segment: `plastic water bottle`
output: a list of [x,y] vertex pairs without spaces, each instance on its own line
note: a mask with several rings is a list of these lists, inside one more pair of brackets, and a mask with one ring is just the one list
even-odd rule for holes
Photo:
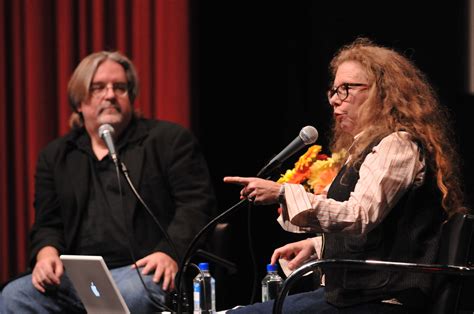
[[267,272],[266,276],[262,279],[262,302],[268,301],[276,298],[280,291],[283,283],[283,279],[279,275],[277,271],[277,264],[267,264]]
[[216,313],[215,292],[215,280],[211,275],[209,271],[209,263],[200,263],[198,268],[202,271],[193,279],[193,288],[194,310],[194,314],[201,313]]

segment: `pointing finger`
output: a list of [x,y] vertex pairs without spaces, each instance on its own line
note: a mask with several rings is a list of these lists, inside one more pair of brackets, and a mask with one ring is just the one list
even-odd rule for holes
[[226,183],[231,183],[243,185],[247,185],[251,181],[250,178],[227,176],[229,177],[224,177],[223,181]]

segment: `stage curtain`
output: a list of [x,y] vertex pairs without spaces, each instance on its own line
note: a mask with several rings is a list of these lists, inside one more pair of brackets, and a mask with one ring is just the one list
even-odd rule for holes
[[35,165],[39,150],[56,137],[63,135],[68,131],[68,119],[71,112],[67,100],[66,88],[70,75],[81,59],[90,53],[101,50],[117,50],[127,55],[136,65],[141,85],[141,92],[135,104],[145,116],[170,120],[189,128],[190,121],[189,106],[189,59],[188,0],[0,0],[0,220],[1,244],[0,283],[26,270],[27,262],[28,231],[34,220],[33,206]]

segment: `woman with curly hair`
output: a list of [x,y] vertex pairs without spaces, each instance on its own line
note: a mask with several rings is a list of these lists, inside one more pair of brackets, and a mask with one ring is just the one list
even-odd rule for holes
[[[283,210],[279,222],[287,231],[319,233],[323,236],[288,244],[274,251],[271,262],[281,259],[287,260],[289,269],[294,270],[310,257],[397,261],[420,263],[435,263],[443,223],[454,213],[463,211],[463,194],[460,186],[458,160],[452,138],[448,112],[441,106],[433,89],[422,72],[406,57],[392,49],[378,45],[366,38],[359,38],[338,51],[330,63],[330,68],[333,78],[328,94],[329,103],[333,109],[334,126],[331,151],[348,151],[347,160],[323,195],[315,195],[307,192],[298,184],[282,184],[258,178],[226,177],[223,181],[243,185],[240,196],[261,205],[280,203]],[[431,277],[422,274],[355,270],[334,270],[325,270],[325,286],[312,292],[290,295],[285,299],[284,310],[293,313],[418,313],[430,303]],[[272,308],[272,301],[236,309],[234,313],[269,313]]]

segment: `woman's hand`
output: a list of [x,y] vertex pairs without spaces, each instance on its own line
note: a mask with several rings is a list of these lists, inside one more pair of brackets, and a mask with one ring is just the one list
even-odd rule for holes
[[224,182],[238,184],[244,186],[240,193],[240,199],[246,198],[250,201],[262,205],[266,205],[270,204],[277,203],[280,191],[281,184],[272,181],[254,177],[224,177]]

